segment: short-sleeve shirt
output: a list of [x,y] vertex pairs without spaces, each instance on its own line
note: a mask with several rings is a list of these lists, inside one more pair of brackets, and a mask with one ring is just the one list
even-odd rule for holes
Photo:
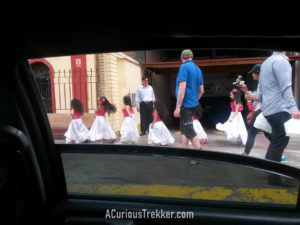
[[[128,117],[131,115],[129,115],[127,110],[125,109],[127,108],[123,108],[122,110],[124,117]],[[133,110],[131,106],[130,109],[130,113],[133,114]]]
[[[235,105],[233,100],[230,104],[231,106],[232,112],[235,112]],[[238,112],[244,111],[243,110],[243,106],[241,103],[239,106]]]
[[176,81],[176,91],[175,93],[177,98],[179,87],[180,81],[185,81],[186,83],[186,89],[184,98],[181,106],[187,108],[192,108],[196,107],[199,103],[198,99],[199,87],[201,85],[203,85],[203,77],[201,69],[197,66],[195,65],[193,61],[188,61],[181,65],[181,66],[178,73]]
[[101,107],[99,111],[97,112],[97,116],[105,116],[106,111],[104,107]]

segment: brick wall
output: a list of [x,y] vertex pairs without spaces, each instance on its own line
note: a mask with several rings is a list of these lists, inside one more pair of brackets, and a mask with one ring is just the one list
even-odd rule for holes
[[[117,61],[117,57],[110,53],[105,53],[107,54],[98,54],[96,58],[97,70],[97,96],[105,96],[109,101],[117,106],[119,104],[118,99],[119,101],[118,90],[118,78]],[[118,131],[120,126],[119,123],[120,123],[118,113],[115,113],[107,117],[110,124],[114,131]],[[117,110],[121,110],[119,109],[117,108]]]

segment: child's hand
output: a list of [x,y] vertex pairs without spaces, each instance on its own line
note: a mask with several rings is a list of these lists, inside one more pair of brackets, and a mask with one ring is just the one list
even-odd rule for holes
[[151,126],[151,128],[153,128],[153,124],[154,125],[152,121]]

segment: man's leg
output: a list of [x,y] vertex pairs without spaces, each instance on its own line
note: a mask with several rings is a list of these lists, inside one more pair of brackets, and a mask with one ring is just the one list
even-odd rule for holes
[[194,112],[194,109],[186,108],[181,108],[180,115],[180,127],[182,135],[182,143],[183,147],[188,147],[188,139],[190,139],[194,148],[196,149],[200,149],[201,146],[200,141],[193,127],[193,123],[192,116]]
[[267,159],[279,162],[281,161],[281,158],[285,148],[287,145],[289,141],[289,137],[287,137],[285,132],[284,123],[290,119],[290,114],[286,112],[281,112],[268,116],[266,116],[266,118],[270,124],[272,128],[272,138],[266,154],[266,159]]
[[185,135],[182,135],[182,146],[186,148],[188,148],[189,144],[189,139],[187,139]]
[[195,137],[191,139],[192,144],[195,149],[200,149],[201,147],[200,140],[198,136],[196,135]]
[[140,105],[140,113],[141,129],[141,133],[142,135],[145,134],[145,133],[148,128],[146,126],[147,122],[146,121],[146,114],[147,106],[145,102],[141,102]]
[[146,117],[146,124],[147,124],[146,128],[148,128],[145,130],[149,132],[149,126],[153,121],[153,115],[152,117],[153,109],[153,104],[154,103],[150,102],[145,103],[147,104]]

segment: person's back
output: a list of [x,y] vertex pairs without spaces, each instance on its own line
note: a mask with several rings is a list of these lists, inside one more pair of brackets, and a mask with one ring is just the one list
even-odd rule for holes
[[186,81],[186,90],[184,98],[182,104],[182,106],[189,108],[191,108],[195,107],[199,104],[198,99],[199,86],[204,83],[203,82],[202,72],[199,67],[195,65],[193,61],[188,61],[181,65],[180,69],[178,73],[179,75],[177,79],[176,91],[176,95],[177,95],[179,86],[179,81]]
[[265,116],[271,115],[280,112],[291,112],[289,108],[295,104],[292,101],[294,101],[292,94],[290,99],[285,97],[288,91],[292,84],[291,79],[291,71],[292,69],[287,57],[283,54],[276,51],[273,55],[266,59],[262,65],[261,70],[259,82],[259,88],[262,95],[261,95],[263,114]]

